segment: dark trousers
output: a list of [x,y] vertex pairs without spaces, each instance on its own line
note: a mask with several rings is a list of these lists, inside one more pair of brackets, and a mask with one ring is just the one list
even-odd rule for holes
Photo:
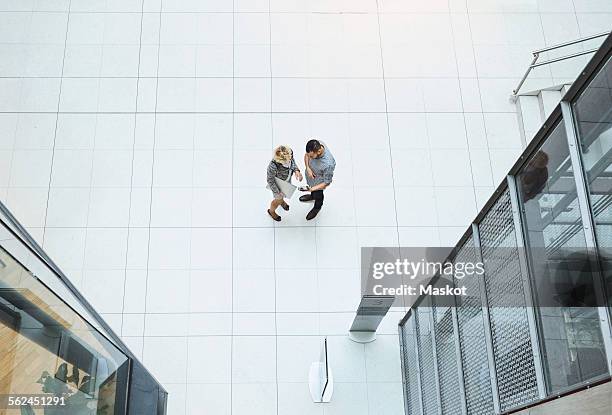
[[315,202],[314,204],[314,208],[319,209],[322,207],[324,199],[324,195],[323,190],[319,190],[315,191],[312,191],[311,194],[312,197]]

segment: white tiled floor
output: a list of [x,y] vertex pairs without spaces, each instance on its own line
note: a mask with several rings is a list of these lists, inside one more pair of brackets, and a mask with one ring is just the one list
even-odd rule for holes
[[[363,346],[351,342],[345,337],[359,299],[359,247],[375,245],[453,245],[519,154],[521,145],[514,108],[507,98],[529,62],[531,49],[610,29],[612,3],[606,0],[428,0],[144,0],[70,1],[0,0],[0,195],[170,392],[169,414],[400,415],[403,411],[396,324],[403,312],[397,309],[383,322],[377,342]],[[304,221],[309,206],[293,200],[281,223],[273,223],[265,213],[270,196],[265,187],[264,171],[274,145],[285,143],[294,147],[300,165],[306,138],[315,136],[327,142],[338,162],[334,185],[326,192],[325,207],[315,222]],[[306,385],[309,364],[317,358],[323,335],[329,336],[331,366],[337,382],[331,404],[313,405]],[[547,83],[569,75],[567,66],[536,72]]]

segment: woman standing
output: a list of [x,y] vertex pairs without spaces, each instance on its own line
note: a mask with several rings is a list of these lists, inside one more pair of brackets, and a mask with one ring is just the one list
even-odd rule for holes
[[295,162],[292,149],[288,146],[280,145],[274,151],[273,158],[270,162],[267,169],[267,180],[268,186],[272,192],[274,197],[267,212],[275,221],[281,221],[281,216],[276,213],[276,210],[280,205],[285,211],[289,211],[289,206],[284,199],[286,195],[282,192],[277,183],[277,179],[290,182],[293,173],[299,182],[303,179],[302,175]]

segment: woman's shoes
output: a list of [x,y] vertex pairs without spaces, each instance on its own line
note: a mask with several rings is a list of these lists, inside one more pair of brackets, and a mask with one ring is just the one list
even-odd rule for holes
[[[321,208],[312,208],[308,213],[306,217],[307,220],[311,220],[315,218],[319,212]],[[279,215],[275,212],[273,212],[269,209],[268,208],[267,212],[272,219],[278,222],[282,221],[281,220],[281,216]],[[288,211],[290,206],[286,203],[285,203],[280,206],[282,206],[284,210]]]
[[282,221],[281,220],[281,216],[275,213],[276,212],[271,212],[268,208],[267,212],[272,219],[278,222]]

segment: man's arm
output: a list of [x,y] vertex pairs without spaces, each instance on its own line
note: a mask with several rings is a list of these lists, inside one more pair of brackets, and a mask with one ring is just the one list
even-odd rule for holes
[[308,154],[309,153],[305,153],[304,158],[305,167],[306,173],[309,177],[314,178],[314,175],[309,165],[310,159],[311,159]]

